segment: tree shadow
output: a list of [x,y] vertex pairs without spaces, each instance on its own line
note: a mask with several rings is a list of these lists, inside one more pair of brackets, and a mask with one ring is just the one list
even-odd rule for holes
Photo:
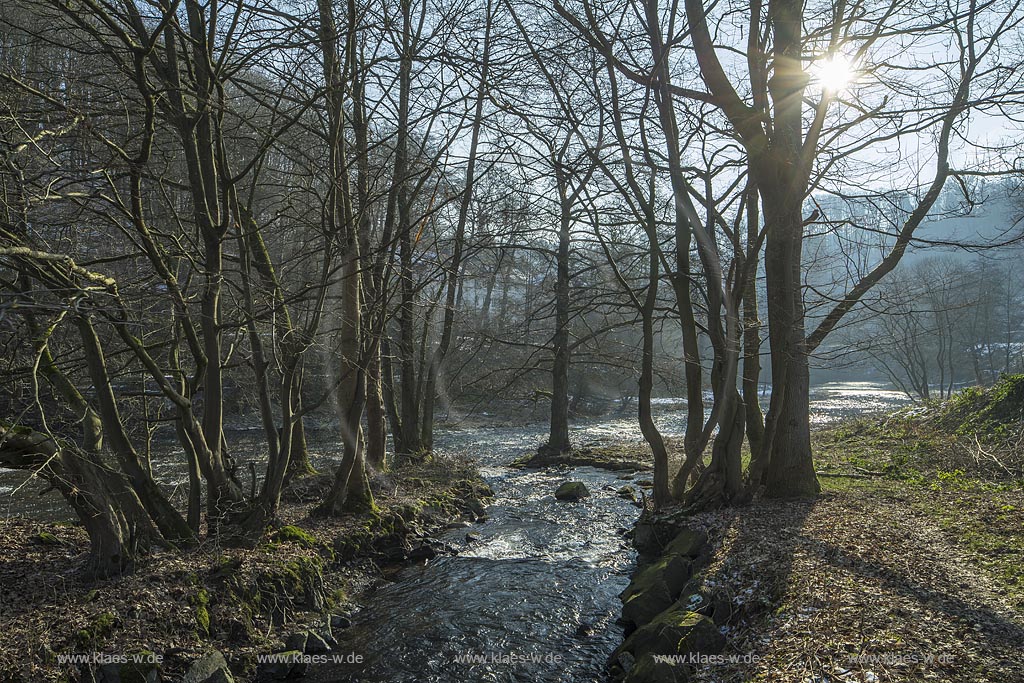
[[[889,546],[883,558],[866,558],[807,529],[808,518],[819,505],[827,503],[829,493],[819,499],[782,501],[758,500],[748,507],[730,511],[719,532],[729,547],[715,551],[718,558],[705,572],[726,590],[731,609],[728,621],[730,632],[722,675],[713,674],[713,680],[746,681],[765,671],[757,666],[777,645],[766,636],[774,632],[773,615],[780,609],[813,611],[828,608],[828,602],[833,596],[824,588],[809,596],[806,604],[785,605],[783,601],[792,582],[797,553],[807,556],[824,572],[849,574],[865,587],[872,586],[910,601],[925,613],[941,613],[958,621],[981,625],[982,629],[975,634],[989,648],[1006,652],[1000,659],[1012,660],[1024,641],[1024,624],[1014,621],[979,599],[973,601],[949,591],[947,586],[934,584],[927,576],[912,575],[908,569],[888,564],[901,559]],[[816,671],[833,679],[835,671]],[[809,672],[804,670],[798,675],[795,679],[803,679]],[[773,667],[772,675],[784,674]],[[812,631],[808,635],[812,640],[817,634]]]
[[992,646],[1003,646],[1018,649],[1024,644],[1024,625],[1010,620],[987,605],[980,602],[969,602],[960,597],[929,588],[925,583],[885,565],[865,560],[833,544],[816,539],[806,539],[817,551],[818,555],[837,567],[843,567],[865,577],[872,577],[880,581],[883,586],[895,592],[915,600],[930,610],[938,611],[959,619],[968,619],[973,622],[984,623],[992,627],[981,632],[982,637]]

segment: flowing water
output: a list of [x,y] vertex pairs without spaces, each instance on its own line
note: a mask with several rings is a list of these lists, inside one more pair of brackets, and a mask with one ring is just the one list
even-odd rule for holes
[[[396,581],[376,591],[340,640],[342,656],[363,656],[360,665],[313,666],[307,681],[598,681],[604,662],[622,633],[614,624],[619,608],[617,596],[627,585],[634,558],[622,534],[636,518],[639,510],[613,491],[628,482],[616,479],[616,474],[587,467],[549,471],[515,470],[505,465],[536,447],[546,434],[540,426],[445,432],[435,443],[443,451],[476,453],[482,474],[496,491],[485,523],[449,532],[442,539],[465,548],[458,555],[441,557],[425,565],[408,567],[397,574]],[[566,480],[584,481],[592,495],[579,503],[557,502],[552,492]],[[626,423],[598,422],[575,431],[575,437],[583,442],[598,440],[609,432],[633,427]],[[466,543],[467,530],[475,538]]]
[[[470,530],[480,538],[467,544],[461,553],[402,570],[393,582],[375,592],[350,629],[342,633],[339,655],[348,662],[360,656],[359,664],[314,665],[306,679],[317,682],[509,682],[604,681],[606,660],[621,640],[622,629],[614,623],[621,609],[617,596],[628,584],[635,557],[622,534],[636,520],[638,509],[614,493],[626,483],[614,473],[585,467],[546,472],[513,470],[506,464],[541,444],[546,433],[541,425],[522,428],[496,427],[443,433],[437,440],[441,450],[473,454],[497,495],[488,509],[489,520]],[[817,388],[812,399],[814,420],[818,424],[895,407],[905,401],[904,395],[866,384],[836,384]],[[580,444],[642,440],[634,417],[594,419],[574,425],[573,438]],[[551,492],[566,480],[584,481],[592,495],[579,503],[556,502]],[[657,419],[666,436],[681,435],[685,425],[685,412],[667,409]],[[451,531],[444,540],[458,544],[467,530]]]
[[[438,557],[426,564],[406,567],[389,583],[374,591],[349,630],[339,633],[341,659],[352,663],[313,664],[305,680],[321,683],[349,681],[413,682],[602,681],[607,657],[621,640],[622,630],[614,624],[621,606],[616,596],[626,587],[635,558],[623,535],[637,517],[639,510],[614,492],[628,482],[618,474],[586,467],[545,471],[525,471],[507,467],[511,461],[535,449],[547,435],[543,424],[519,427],[495,426],[440,430],[434,444],[441,453],[472,455],[496,495],[487,508],[487,522],[447,532],[441,539],[462,549],[457,555]],[[825,423],[863,413],[890,409],[906,401],[901,394],[868,384],[843,384],[821,386],[812,392],[813,421]],[[8,513],[53,520],[67,517],[66,507],[54,493],[38,498],[39,483],[24,484],[25,474],[0,471],[0,494]],[[573,424],[573,439],[580,445],[642,440],[634,417],[593,418]],[[681,436],[686,421],[679,401],[661,401],[657,420],[665,436]],[[165,484],[182,485],[185,474],[170,453],[154,460],[154,474]],[[592,495],[577,504],[555,501],[552,491],[567,480],[584,481]],[[324,467],[334,454],[318,449]]]

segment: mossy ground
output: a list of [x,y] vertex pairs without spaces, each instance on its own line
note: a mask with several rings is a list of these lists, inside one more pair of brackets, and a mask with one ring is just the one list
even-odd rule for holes
[[[280,523],[256,547],[247,549],[220,547],[212,540],[185,554],[158,551],[141,563],[133,575],[92,582],[73,569],[82,563],[89,539],[78,526],[42,524],[10,517],[0,522],[0,681],[15,683],[43,683],[78,679],[75,666],[57,664],[57,654],[93,652],[115,654],[151,650],[165,655],[165,673],[179,675],[187,663],[212,647],[222,651],[234,665],[253,666],[256,654],[273,650],[287,633],[322,618],[323,613],[341,611],[382,576],[378,561],[363,559],[379,538],[400,533],[426,534],[462,516],[467,507],[482,511],[480,499],[490,493],[472,466],[458,459],[432,459],[372,478],[377,510],[330,520],[310,515],[318,494],[330,484],[329,474],[301,479],[301,496],[289,496],[280,511]],[[344,558],[334,549],[347,544],[351,548]]]

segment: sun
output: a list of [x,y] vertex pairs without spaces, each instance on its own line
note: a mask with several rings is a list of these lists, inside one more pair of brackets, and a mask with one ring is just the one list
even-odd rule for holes
[[841,92],[849,88],[857,78],[857,70],[853,60],[840,53],[835,53],[819,61],[814,62],[810,68],[812,79],[822,90],[833,94]]

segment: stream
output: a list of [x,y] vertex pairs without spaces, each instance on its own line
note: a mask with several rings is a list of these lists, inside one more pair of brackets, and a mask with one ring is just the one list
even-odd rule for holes
[[[451,531],[441,539],[466,548],[457,555],[438,558],[427,564],[406,567],[391,582],[374,592],[349,629],[340,634],[340,656],[348,662],[361,657],[358,664],[337,663],[311,666],[305,680],[321,683],[362,682],[415,683],[605,681],[605,663],[623,636],[615,622],[622,608],[617,596],[628,585],[636,555],[622,534],[634,523],[639,510],[614,492],[627,482],[616,473],[587,467],[545,471],[524,471],[506,467],[509,462],[536,448],[546,437],[545,425],[443,431],[435,441],[437,450],[474,455],[496,496],[488,507],[488,520],[469,529]],[[906,402],[904,395],[865,383],[819,386],[812,395],[813,419],[818,425],[860,414],[892,409]],[[573,426],[573,439],[579,445],[642,440],[635,419],[631,416],[577,421]],[[682,436],[686,414],[667,400],[657,420],[665,436]],[[556,486],[567,480],[583,481],[592,494],[579,503],[558,502],[552,497]],[[466,544],[467,530],[478,538]]]
[[[354,616],[351,628],[337,634],[340,644],[335,663],[312,665],[303,680],[314,682],[490,682],[603,681],[606,659],[621,640],[622,629],[614,623],[621,609],[617,596],[627,586],[636,556],[622,534],[633,525],[639,511],[632,503],[617,496],[615,490],[631,482],[618,478],[623,474],[586,467],[541,471],[508,468],[509,462],[536,449],[546,436],[545,424],[440,429],[435,439],[436,452],[471,455],[496,494],[487,509],[487,522],[446,532],[439,539],[461,549],[458,555],[437,557],[426,564],[407,566],[369,596],[366,606]],[[907,402],[903,394],[866,383],[825,384],[812,390],[813,421],[821,424],[859,414],[889,410]],[[66,506],[53,492],[39,498],[39,482],[25,483],[25,473],[0,470],[0,513],[52,520],[69,518]],[[574,421],[572,436],[578,446],[643,440],[632,414]],[[681,436],[686,423],[682,402],[660,399],[657,407],[657,421],[665,436]],[[570,479],[584,482],[592,495],[579,503],[557,502],[552,494],[559,484]],[[179,485],[185,481],[176,457],[154,458],[154,475],[164,484]],[[325,467],[334,455],[326,450],[313,464]]]

